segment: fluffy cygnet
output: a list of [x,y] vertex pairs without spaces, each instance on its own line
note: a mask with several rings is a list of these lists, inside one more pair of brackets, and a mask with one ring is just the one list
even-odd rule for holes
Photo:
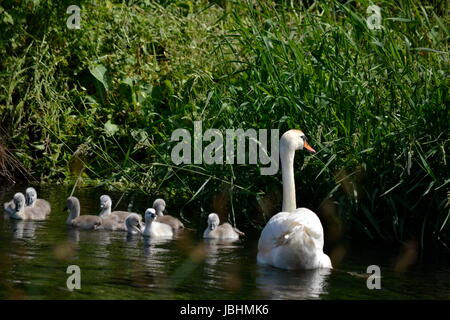
[[124,222],[125,220],[132,212],[124,211],[111,211],[112,206],[112,202],[111,198],[107,195],[102,195],[100,198],[100,205],[101,211],[99,215],[100,217],[104,218],[108,216],[116,216],[118,222]]
[[49,202],[43,199],[38,199],[36,190],[32,187],[30,187],[26,189],[26,205],[35,209],[41,211],[46,215],[50,214],[51,210],[51,207]]
[[[37,198],[37,191],[32,187],[26,188],[25,197],[25,207],[31,207],[35,208],[35,211],[42,211],[46,215],[50,214],[51,209],[50,204],[45,200]],[[4,203],[5,217],[10,217],[16,211],[16,207],[13,200]]]
[[156,220],[160,218],[156,215],[156,213],[155,209],[151,208],[150,208],[146,210],[145,215],[145,228],[143,234],[144,236],[153,237],[151,238],[160,237],[173,237],[173,232],[172,227],[166,224],[155,221]]
[[21,220],[44,220],[46,219],[46,215],[42,210],[38,210],[35,208],[26,206],[26,200],[24,194],[19,192],[15,194],[13,200],[15,208],[15,210],[10,216],[11,218]]
[[203,237],[207,239],[224,239],[237,240],[241,234],[241,236],[245,235],[244,233],[235,228],[229,223],[224,223],[219,226],[220,222],[219,216],[215,213],[211,213],[208,217],[208,226],[204,232]]
[[140,215],[133,213],[126,218],[125,223],[126,228],[128,233],[131,234],[142,234],[143,230],[142,223],[142,219]]
[[153,210],[154,208],[158,217],[157,221],[171,226],[174,232],[180,229],[183,229],[184,227],[183,223],[178,219],[170,215],[164,215],[163,211],[164,212],[166,205],[165,201],[162,199],[156,199],[153,204]]
[[121,222],[117,216],[113,215],[109,215],[104,217],[100,217],[102,221],[102,223],[99,227],[98,229],[102,230],[117,231],[125,231],[127,230],[125,224],[125,222]]
[[5,217],[8,218],[15,212],[15,206],[14,201],[13,199],[9,201],[4,203],[4,209]]
[[75,227],[86,230],[97,230],[101,226],[102,222],[102,218],[98,216],[94,215],[80,215],[80,203],[78,198],[72,196],[67,199],[67,208],[69,214],[65,224]]

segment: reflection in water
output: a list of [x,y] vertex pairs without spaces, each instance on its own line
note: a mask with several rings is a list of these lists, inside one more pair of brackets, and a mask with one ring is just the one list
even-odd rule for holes
[[110,260],[112,259],[110,246],[112,243],[112,233],[108,231],[100,230],[80,230],[72,227],[68,227],[68,240],[73,243],[78,245],[79,251],[81,253],[85,252],[85,254],[90,255],[95,255],[97,266],[106,267],[110,264]]
[[139,240],[142,236],[141,234],[134,234],[126,233],[126,242],[131,243],[133,243]]
[[38,223],[34,221],[29,221],[15,220],[11,219],[11,225],[13,232],[13,237],[17,239],[33,239],[35,238],[36,230]]
[[301,271],[288,271],[265,266],[258,266],[258,270],[257,285],[266,296],[266,298],[279,300],[282,299],[316,299],[320,298],[320,295],[327,294],[327,286],[328,278],[331,273],[331,269],[320,269]]
[[68,239],[73,242],[77,244],[81,242],[82,243],[95,243],[103,247],[111,244],[111,233],[107,231],[99,230],[94,231],[88,230],[81,230],[74,228],[68,227]]
[[78,244],[80,240],[80,231],[78,229],[72,228],[68,228],[68,240],[71,242]]
[[205,266],[204,270],[205,274],[205,277],[203,281],[212,288],[230,291],[236,291],[242,286],[241,279],[239,275],[239,268],[240,262],[235,260],[236,256],[236,250],[242,248],[242,240],[207,239],[203,239],[203,242],[206,253],[205,260],[204,258]]
[[224,251],[231,250],[238,247],[239,240],[234,240],[214,239],[203,239],[207,253],[205,261],[208,265],[213,266],[218,263],[220,258]]
[[144,245],[143,248],[143,257],[139,257],[142,261],[142,266],[138,272],[142,274],[139,280],[140,285],[152,290],[161,292],[167,289],[169,285],[167,267],[173,259],[173,252],[165,247],[170,245],[173,239],[169,238],[157,238],[143,237],[141,236]]
[[170,243],[172,239],[158,238],[143,237],[144,245],[145,264],[153,271],[157,273],[164,273],[164,268],[166,257],[169,252],[169,250],[160,246]]
[[146,249],[154,248],[158,245],[169,243],[172,241],[172,238],[159,238],[143,237],[144,244]]

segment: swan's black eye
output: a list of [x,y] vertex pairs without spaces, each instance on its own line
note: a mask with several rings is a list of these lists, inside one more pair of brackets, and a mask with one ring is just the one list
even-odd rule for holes
[[308,140],[307,139],[305,135],[302,135],[301,137],[303,140],[304,141]]

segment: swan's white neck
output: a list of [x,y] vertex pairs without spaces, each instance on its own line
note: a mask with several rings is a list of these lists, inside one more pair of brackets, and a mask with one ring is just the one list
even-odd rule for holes
[[36,199],[35,199],[27,206],[33,208],[35,207]]
[[282,171],[283,198],[282,207],[282,212],[293,212],[297,208],[296,203],[295,185],[294,172],[294,161],[295,151],[287,142],[282,139],[280,143],[280,156]]
[[153,221],[149,219],[146,219],[145,224],[144,235],[150,235],[151,231],[151,228]]
[[164,216],[163,210],[156,210],[157,215],[160,216]]
[[66,224],[71,224],[73,220],[80,216],[80,208],[77,206],[75,206],[70,212],[68,217],[66,221]]
[[109,215],[110,213],[111,215],[111,207],[110,206],[106,207],[102,208],[102,209],[99,215],[101,217],[105,217]]
[[20,206],[22,207],[17,208],[13,213],[11,216],[16,219],[24,219],[25,215],[24,214],[24,206]]

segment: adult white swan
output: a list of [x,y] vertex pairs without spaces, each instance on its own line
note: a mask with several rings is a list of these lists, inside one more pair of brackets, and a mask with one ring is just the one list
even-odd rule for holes
[[293,129],[284,133],[280,140],[280,157],[282,169],[283,196],[282,211],[271,218],[264,228],[259,239],[257,261],[261,264],[265,264],[284,269],[293,270],[303,269],[332,268],[331,260],[323,251],[324,238],[323,233],[323,228],[317,215],[312,211],[306,208],[296,208],[295,182],[294,179],[294,161],[295,151],[305,149],[311,152],[316,152],[306,141],[306,137],[302,131]]

